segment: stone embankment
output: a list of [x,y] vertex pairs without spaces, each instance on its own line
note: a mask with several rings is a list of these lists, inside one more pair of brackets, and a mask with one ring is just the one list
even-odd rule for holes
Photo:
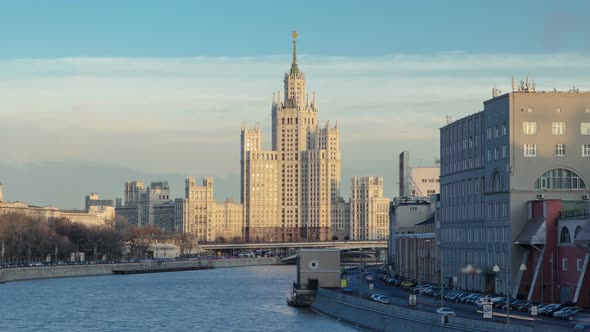
[[489,322],[466,319],[455,317],[449,317],[447,323],[443,325],[439,314],[408,309],[392,305],[386,305],[346,295],[336,291],[320,289],[317,294],[311,306],[312,310],[324,315],[351,325],[371,331],[393,331],[400,332],[427,331],[431,332],[446,331],[500,331],[523,332],[532,332],[533,328],[521,326],[500,324]]
[[281,264],[279,259],[272,257],[266,258],[247,258],[225,259],[198,260],[188,261],[167,261],[153,262],[131,263],[105,264],[66,265],[58,266],[25,267],[21,268],[8,268],[0,269],[0,283],[7,282],[40,279],[89,276],[106,275],[112,274],[114,270],[149,269],[159,268],[163,269],[168,268],[172,269],[209,266],[215,268],[267,265]]

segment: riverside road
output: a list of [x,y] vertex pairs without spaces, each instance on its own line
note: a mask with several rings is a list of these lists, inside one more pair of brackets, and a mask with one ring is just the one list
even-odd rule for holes
[[[415,306],[409,306],[409,295],[414,293],[404,290],[400,287],[396,287],[388,284],[382,280],[378,279],[376,270],[370,269],[370,275],[373,276],[373,290],[369,289],[369,283],[364,275],[360,280],[358,270],[354,272],[349,272],[345,277],[347,280],[349,287],[353,289],[353,293],[347,295],[369,299],[370,295],[374,293],[388,296],[390,300],[390,305],[394,305],[406,308],[425,311],[434,313],[440,306],[440,300],[426,295],[418,296],[418,304]],[[569,321],[551,318],[544,316],[537,316],[534,322],[534,327],[536,331],[572,331],[574,325]],[[451,302],[444,300],[444,306],[453,309],[458,317],[479,320],[483,320],[481,310],[477,306],[469,304]],[[532,316],[527,312],[514,312],[510,311],[510,325],[518,325],[533,326]],[[494,307],[494,316],[493,321],[500,323],[506,323],[506,312]],[[358,288],[361,283],[362,287]]]

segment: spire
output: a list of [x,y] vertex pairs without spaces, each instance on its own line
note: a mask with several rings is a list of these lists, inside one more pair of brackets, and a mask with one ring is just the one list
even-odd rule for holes
[[299,70],[297,65],[296,48],[296,40],[298,36],[297,30],[292,32],[293,42],[293,58],[290,74],[293,75],[299,74]]

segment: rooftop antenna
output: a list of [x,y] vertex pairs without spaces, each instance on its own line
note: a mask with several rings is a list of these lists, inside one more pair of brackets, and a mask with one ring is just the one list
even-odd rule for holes
[[448,125],[451,121],[451,117],[448,115],[445,116],[446,122]]
[[511,81],[512,85],[512,92],[515,92],[515,85],[514,74],[512,77],[512,83]]

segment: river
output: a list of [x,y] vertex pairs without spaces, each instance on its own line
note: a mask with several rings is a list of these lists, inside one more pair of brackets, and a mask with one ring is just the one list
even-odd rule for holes
[[316,314],[307,309],[293,308],[286,305],[286,298],[296,274],[295,266],[258,266],[194,271],[131,275],[120,275],[13,282],[0,285],[0,331],[287,331],[357,331],[352,328]]

